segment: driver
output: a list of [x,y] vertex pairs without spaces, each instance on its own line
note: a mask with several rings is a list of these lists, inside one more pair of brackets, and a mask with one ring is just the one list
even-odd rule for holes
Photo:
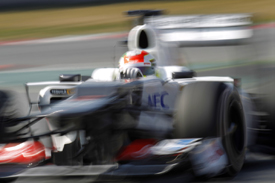
[[129,51],[124,54],[121,58],[119,62],[119,68],[120,78],[123,79],[128,79],[144,77],[151,75],[155,75],[155,66],[156,66],[154,57],[150,54],[147,52],[143,50],[135,50],[133,51]]

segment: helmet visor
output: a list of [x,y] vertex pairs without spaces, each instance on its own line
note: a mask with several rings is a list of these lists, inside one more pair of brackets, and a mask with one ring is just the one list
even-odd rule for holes
[[151,75],[155,74],[155,70],[154,67],[137,67],[142,73],[142,74],[146,76],[147,75]]

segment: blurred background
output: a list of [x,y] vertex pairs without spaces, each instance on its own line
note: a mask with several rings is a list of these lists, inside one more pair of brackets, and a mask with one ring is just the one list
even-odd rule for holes
[[[251,93],[260,93],[273,92],[272,83],[274,79],[275,43],[275,0],[269,0],[153,0],[149,1],[102,0],[0,0],[0,80],[1,88],[17,91],[20,96],[20,102],[26,103],[25,91],[23,84],[27,82],[49,81],[58,80],[58,75],[69,73],[91,75],[94,69],[100,67],[117,67],[119,58],[128,48],[120,42],[127,40],[128,31],[137,23],[137,16],[127,16],[125,12],[129,10],[144,9],[163,10],[165,15],[183,16],[184,22],[180,22],[181,27],[176,29],[189,39],[178,42],[172,52],[176,54],[177,64],[186,66],[196,71],[198,76],[229,76],[241,79],[242,88]],[[270,181],[274,180],[274,162],[273,158],[266,160],[267,157],[260,158],[261,162],[257,164],[253,161],[244,166],[244,170],[235,180],[244,182],[253,180],[257,182]],[[174,38],[166,35],[168,28],[156,25],[164,39],[169,42]],[[240,33],[239,38],[233,38],[232,33],[247,29],[249,31]],[[34,88],[31,92],[32,97],[36,99],[39,89]],[[82,182],[90,182],[93,180],[84,178]],[[29,178],[16,181],[29,182]],[[37,132],[43,131],[43,127],[39,126]],[[253,171],[254,177],[248,179]],[[170,181],[170,177],[161,181]],[[239,16],[229,18],[233,14]],[[153,24],[155,20],[147,20]],[[264,175],[256,172],[264,171]],[[227,21],[221,24],[220,20]],[[214,39],[222,37],[219,41]],[[222,15],[226,18],[219,19]],[[76,181],[74,178],[68,181]],[[195,21],[190,24],[190,20]]]
[[[102,1],[94,0],[74,0],[60,1],[44,0],[39,1],[29,0],[1,0],[0,5],[0,32],[1,78],[2,86],[11,85],[19,85],[28,82],[58,79],[59,71],[71,72],[71,70],[85,74],[90,74],[93,68],[105,66],[117,66],[118,59],[128,48],[117,43],[127,39],[127,32],[133,27],[136,17],[127,16],[125,12],[129,10],[140,9],[162,9],[166,15],[196,16],[201,15],[247,14],[247,22],[243,24],[219,25],[216,21],[214,26],[207,23],[203,25],[188,25],[182,29],[188,29],[189,34],[184,35],[190,43],[194,42],[197,44],[182,44],[177,52],[180,65],[185,65],[195,70],[201,75],[228,75],[242,78],[243,87],[251,86],[252,82],[262,80],[262,75],[267,73],[258,71],[259,67],[272,63],[275,55],[273,50],[274,46],[274,13],[273,8],[275,4],[273,0],[264,0],[260,1],[254,0],[235,0],[231,1],[207,0],[148,1],[128,1],[106,0]],[[221,30],[226,31],[241,27],[251,29],[252,34],[243,39],[231,43],[209,44],[202,38],[194,38],[194,36],[226,37],[230,40],[230,34],[220,34]],[[202,22],[219,18],[200,18],[192,18]],[[235,21],[239,22],[244,21],[237,17]],[[233,21],[234,17],[228,20]]]

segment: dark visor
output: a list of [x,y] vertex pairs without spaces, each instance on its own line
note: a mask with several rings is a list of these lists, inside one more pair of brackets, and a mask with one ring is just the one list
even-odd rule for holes
[[142,73],[142,74],[146,76],[147,75],[151,75],[155,74],[155,70],[154,67],[137,67]]

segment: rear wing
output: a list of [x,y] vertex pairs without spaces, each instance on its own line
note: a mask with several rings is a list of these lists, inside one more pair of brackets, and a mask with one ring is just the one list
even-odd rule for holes
[[145,24],[149,24],[155,28],[158,29],[168,29],[189,28],[212,28],[217,27],[215,28],[224,27],[246,26],[253,24],[252,23],[252,19],[251,21],[252,15],[250,14],[214,14],[210,15],[184,15],[172,16],[168,15],[156,16],[150,16],[145,18]]
[[233,44],[240,43],[244,40],[251,38],[253,35],[253,30],[251,29],[252,21],[252,14],[243,13],[235,14],[220,14],[200,15],[202,14],[194,15],[164,15],[164,10],[134,10],[126,12],[128,16],[139,16],[134,22],[134,26],[146,24],[156,30],[159,39],[164,42],[175,43],[180,46],[196,44],[217,44],[221,45],[226,44]]

